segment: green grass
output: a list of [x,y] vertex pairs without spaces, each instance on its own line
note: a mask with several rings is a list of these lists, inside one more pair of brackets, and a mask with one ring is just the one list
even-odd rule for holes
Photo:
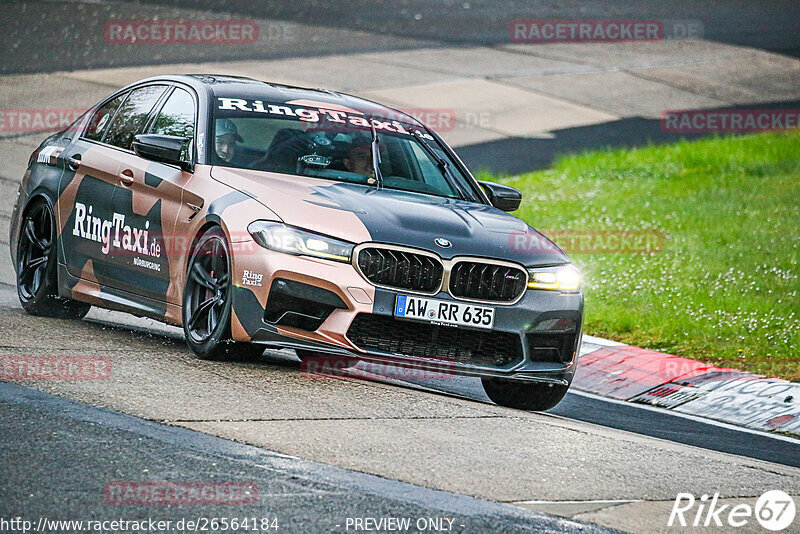
[[662,250],[647,254],[570,254],[585,276],[586,313],[585,332],[648,348],[770,376],[800,381],[800,132],[717,138],[637,149],[589,153],[561,158],[551,169],[513,177],[496,178],[483,173],[482,179],[496,179],[523,191],[524,203],[516,214],[536,228],[545,230],[614,230],[660,232],[665,236]]

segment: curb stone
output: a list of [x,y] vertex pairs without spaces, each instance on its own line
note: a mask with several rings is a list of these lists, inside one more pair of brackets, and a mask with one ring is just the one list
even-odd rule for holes
[[590,336],[584,336],[576,374],[573,385],[576,389],[620,400],[650,405],[767,432],[779,432],[800,437],[800,384],[726,368],[721,368],[693,360]]

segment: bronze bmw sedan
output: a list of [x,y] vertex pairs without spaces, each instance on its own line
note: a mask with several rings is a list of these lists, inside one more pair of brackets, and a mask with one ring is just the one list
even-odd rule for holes
[[552,408],[565,394],[573,377],[580,342],[583,305],[579,274],[559,248],[511,213],[520,205],[521,194],[508,186],[477,181],[441,138],[411,116],[367,100],[325,90],[290,87],[236,77],[197,75],[153,77],[127,86],[97,104],[67,130],[46,139],[32,155],[15,206],[11,228],[11,244],[20,301],[29,314],[81,318],[91,305],[124,311],[182,326],[189,346],[199,357],[210,359],[256,359],[267,347],[294,349],[301,359],[323,358],[352,365],[360,361],[428,369],[481,377],[488,396],[501,405],[538,410]]

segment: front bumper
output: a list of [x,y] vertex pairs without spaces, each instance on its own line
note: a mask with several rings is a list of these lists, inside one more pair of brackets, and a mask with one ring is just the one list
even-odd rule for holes
[[[491,331],[430,325],[426,323],[397,319],[393,315],[397,295],[412,293],[374,287],[359,275],[352,265],[278,253],[262,249],[259,253],[233,258],[235,281],[232,326],[233,338],[238,341],[248,341],[276,348],[304,349],[336,355],[350,356],[379,365],[393,365],[438,373],[490,377],[568,385],[573,378],[580,344],[583,307],[582,293],[563,294],[555,291],[529,290],[513,305],[495,304],[495,323]],[[461,302],[444,291],[429,298]],[[276,313],[275,302],[280,302],[280,310],[296,308],[290,313]],[[289,294],[301,294],[301,300],[287,300]],[[260,280],[260,285],[252,285],[255,279]]]

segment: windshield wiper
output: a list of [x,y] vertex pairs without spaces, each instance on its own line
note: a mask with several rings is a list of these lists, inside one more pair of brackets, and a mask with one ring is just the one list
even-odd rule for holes
[[383,187],[383,179],[380,168],[380,162],[381,164],[379,141],[374,124],[370,119],[372,136],[371,149],[373,166],[375,174],[376,186],[379,189]]
[[474,200],[474,196],[466,193],[459,182],[452,173],[449,162],[447,161],[437,154],[435,150],[429,145],[427,143],[424,138],[417,136],[421,146],[433,159],[445,179],[458,190],[462,198]]

